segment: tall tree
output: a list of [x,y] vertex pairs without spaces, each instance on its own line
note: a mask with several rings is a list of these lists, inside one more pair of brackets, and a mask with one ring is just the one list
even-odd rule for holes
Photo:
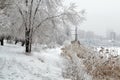
[[[75,5],[72,5],[66,9],[66,7],[65,9],[62,3],[62,0],[14,0],[14,4],[15,2],[14,9],[17,6],[16,13],[13,14],[17,14],[16,16],[20,16],[19,15],[17,12],[18,10],[19,14],[20,12],[21,18],[19,18],[22,22],[22,26],[20,27],[24,27],[25,35],[25,47],[26,47],[25,51],[28,53],[32,52],[31,51],[31,47],[33,39],[33,37],[37,31],[38,30],[40,30],[40,32],[47,32],[47,33],[51,31],[54,32],[56,32],[57,28],[59,27],[60,30],[61,25],[68,24],[78,25],[80,22],[81,21],[83,20],[83,16],[81,16],[80,12],[75,11],[74,6]],[[47,36],[50,34],[40,34],[42,37],[42,35]],[[18,21],[18,17],[17,19]],[[19,21],[18,23],[20,23]],[[64,27],[63,25],[62,27]],[[56,33],[55,35],[57,35]]]

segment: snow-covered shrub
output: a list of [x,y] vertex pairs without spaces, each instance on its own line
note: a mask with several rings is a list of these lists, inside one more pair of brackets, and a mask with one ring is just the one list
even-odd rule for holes
[[[75,43],[70,44],[72,45],[66,46],[60,50],[64,51],[60,54],[63,56],[65,56],[65,58],[69,60],[68,64],[66,64],[67,66],[66,71],[67,69],[66,74],[68,74],[64,76],[67,78],[69,78],[73,80],[92,80],[92,77],[86,72],[86,68],[84,67],[83,60],[85,58],[85,54],[83,54],[87,52],[86,51],[84,47],[81,45],[77,43],[79,42],[73,42]],[[86,78],[89,77],[89,79]],[[80,53],[81,51],[81,55]]]
[[[79,72],[79,73],[77,73],[77,71],[75,72],[78,74],[79,74],[79,78],[80,76],[79,80],[87,80],[91,79],[92,80],[119,80],[120,78],[120,57],[118,54],[117,56],[112,54],[113,53],[109,50],[105,49],[106,50],[102,52],[104,53],[100,53],[91,48],[85,47],[82,45],[80,45],[76,43],[72,44],[63,48],[62,47],[63,53],[61,54],[65,56],[74,63],[76,62],[76,63],[80,65],[76,67],[79,69],[77,69]],[[85,75],[88,74],[86,75],[91,77],[89,79],[85,79],[87,78],[86,77],[82,77]],[[73,80],[77,80],[78,79],[73,79]],[[79,70],[83,70],[81,71],[80,72]],[[76,55],[77,57],[74,56]],[[85,66],[83,67],[80,66]],[[82,64],[79,64],[80,63]],[[74,72],[74,69],[73,70]]]

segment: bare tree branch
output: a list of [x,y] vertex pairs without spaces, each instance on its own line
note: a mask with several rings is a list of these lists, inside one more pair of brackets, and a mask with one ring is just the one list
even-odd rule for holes
[[33,0],[31,0],[30,10],[28,11],[30,11],[29,20],[29,26],[31,29],[31,23],[32,19],[31,21],[32,14],[32,10],[33,4]]
[[35,17],[39,8],[40,4],[40,2],[43,0],[39,0],[39,1],[35,10],[33,17],[33,24],[31,25],[35,25],[34,24]]
[[20,14],[21,14],[23,21],[25,25],[26,28],[27,26],[24,15],[22,11],[18,5],[16,3],[16,5],[18,9]]
[[35,31],[35,30],[41,26],[45,21],[55,18],[59,17],[65,14],[64,13],[54,16],[48,17],[41,21],[33,30],[34,33]]

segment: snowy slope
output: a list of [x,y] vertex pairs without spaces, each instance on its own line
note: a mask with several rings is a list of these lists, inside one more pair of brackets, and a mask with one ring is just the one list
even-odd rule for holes
[[48,49],[43,51],[37,52],[38,51],[33,51],[33,52],[31,56],[26,56],[24,53],[24,47],[22,47],[15,45],[6,44],[5,46],[0,46],[0,80],[64,80],[62,76],[62,70],[64,66],[63,64],[63,60],[61,56],[60,55],[60,48],[52,49]]

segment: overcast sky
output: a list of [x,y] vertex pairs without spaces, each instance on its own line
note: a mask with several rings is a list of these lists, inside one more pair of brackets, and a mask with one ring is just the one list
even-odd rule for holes
[[[87,13],[86,19],[88,20],[86,21],[80,26],[81,28],[81,29],[94,31],[94,32],[98,34],[103,35],[105,34],[107,30],[113,30],[117,32],[118,33],[120,33],[120,0],[71,0],[73,2],[75,2],[80,10],[83,9],[85,9]],[[70,2],[70,0],[69,0],[68,1]]]

